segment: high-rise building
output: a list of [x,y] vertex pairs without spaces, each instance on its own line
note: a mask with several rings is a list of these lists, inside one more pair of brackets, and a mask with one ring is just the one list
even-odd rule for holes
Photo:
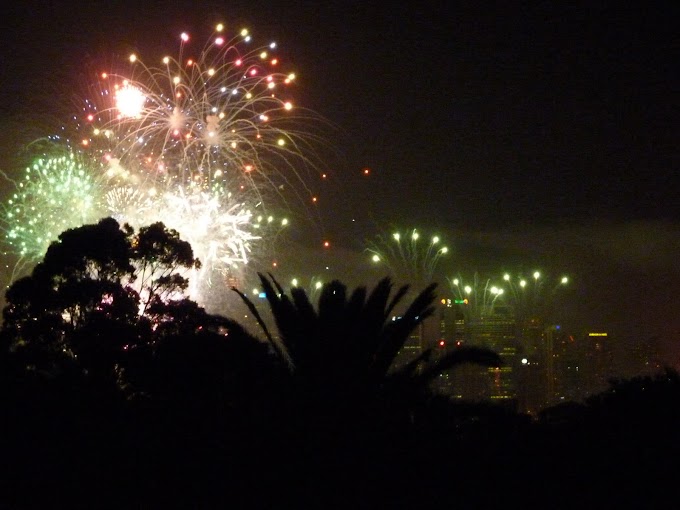
[[518,326],[518,361],[516,368],[518,411],[534,415],[545,406],[549,389],[548,379],[549,361],[549,338],[544,329],[542,320],[536,316],[522,321]]
[[[437,316],[438,334],[435,343],[435,355],[440,357],[454,349],[458,348],[465,343],[466,322],[463,308],[465,304],[463,300],[453,300],[444,298],[440,300],[440,305],[437,312]],[[457,373],[462,369],[458,368],[455,372],[449,371],[439,374],[439,378],[435,383],[435,389],[439,392],[454,398],[462,398],[462,387]]]
[[613,359],[612,339],[607,332],[596,331],[594,332],[589,332],[582,336],[582,344],[579,349],[584,371],[584,390],[586,394],[591,394],[606,390],[610,379],[614,376]]
[[[397,370],[416,360],[423,351],[423,327],[418,327],[413,330],[398,353],[392,366],[392,370]],[[391,320],[398,320],[399,316],[395,316]]]
[[516,322],[510,306],[496,306],[488,314],[476,317],[469,321],[469,345],[490,349],[498,354],[502,361],[502,365],[498,367],[489,367],[485,369],[490,381],[488,397],[493,401],[507,402],[514,406],[517,396],[517,382],[516,378],[518,343]]
[[447,374],[443,374],[439,386],[440,390],[445,390],[451,397],[473,401],[488,400],[498,402],[505,406],[516,407],[517,394],[516,368],[518,347],[517,343],[516,324],[511,308],[507,306],[497,306],[482,315],[471,313],[465,300],[455,300],[443,299],[441,303],[439,318],[440,328],[439,347],[443,352],[463,346],[472,346],[489,349],[497,353],[504,362],[500,367],[484,367],[477,365],[461,366],[457,367]]
[[[520,371],[518,395],[519,409],[524,412],[535,415],[547,406],[556,404],[564,400],[565,390],[565,375],[577,360],[575,356],[570,356],[569,347],[570,343],[569,338],[560,325],[544,325],[539,318],[532,318],[524,323],[521,336]],[[573,372],[578,375],[578,369]]]

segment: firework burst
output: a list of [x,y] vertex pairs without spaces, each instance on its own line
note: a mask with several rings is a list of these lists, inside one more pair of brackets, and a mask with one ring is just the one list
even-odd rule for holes
[[[202,267],[193,280],[195,284],[194,291],[201,285],[211,286],[213,275],[225,276],[237,274],[242,277],[246,266],[253,256],[253,246],[265,238],[270,242],[275,228],[273,217],[270,222],[263,224],[263,217],[256,215],[246,204],[233,200],[232,196],[216,190],[206,192],[196,185],[192,188],[178,188],[174,193],[166,192],[159,196],[153,209],[146,214],[138,216],[136,221],[142,224],[148,223],[150,217],[161,217],[168,228],[178,229],[184,239],[190,242],[196,255],[202,261]],[[287,224],[287,220],[280,220],[277,227],[284,228]]]
[[561,276],[555,281],[537,270],[528,275],[503,273],[502,277],[482,279],[477,272],[467,281],[461,276],[448,279],[450,289],[457,301],[464,302],[472,317],[485,317],[493,315],[497,312],[496,308],[501,306],[505,313],[510,312],[520,324],[529,319],[536,318],[545,319],[550,313],[555,296],[558,290],[568,284],[569,280],[567,276]]
[[383,265],[395,276],[404,278],[412,284],[419,285],[430,283],[434,277],[434,271],[441,257],[448,253],[448,247],[443,245],[439,236],[435,235],[428,238],[424,236],[418,228],[403,232],[394,232],[388,236],[378,235],[375,242],[371,242],[366,250],[369,254],[373,263]]
[[96,221],[102,216],[103,208],[102,201],[105,183],[101,178],[99,172],[92,169],[86,160],[70,151],[60,155],[47,156],[35,160],[32,165],[28,166],[20,179],[13,181],[14,189],[4,206],[3,217],[6,242],[23,263],[33,263],[41,259],[51,242],[55,241],[60,233],[65,230]]
[[290,91],[296,73],[285,71],[275,42],[258,47],[246,29],[228,38],[222,25],[218,25],[207,43],[196,51],[188,34],[181,34],[178,57],[161,57],[156,65],[147,65],[136,55],[129,56],[129,70],[124,73],[99,73],[95,97],[86,100],[82,112],[79,145],[93,151],[109,166],[107,172],[122,180],[132,179],[153,187],[198,184],[207,189],[226,185],[246,198],[259,201],[290,189],[309,198],[314,194],[306,186],[306,175],[318,167],[315,145],[322,141],[310,123],[320,120],[319,116],[294,106]]

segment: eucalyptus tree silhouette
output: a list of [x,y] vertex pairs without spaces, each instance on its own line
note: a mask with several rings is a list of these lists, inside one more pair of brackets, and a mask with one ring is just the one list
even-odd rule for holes
[[2,333],[4,348],[17,354],[26,366],[47,371],[76,366],[88,373],[106,373],[123,364],[133,350],[149,344],[152,332],[152,320],[147,311],[159,309],[186,288],[187,280],[178,272],[200,266],[188,243],[180,239],[176,231],[167,229],[161,222],[142,228],[136,233],[128,226],[121,227],[113,218],[105,218],[98,223],[64,231],[50,246],[42,262],[36,265],[31,274],[17,281],[7,290]]

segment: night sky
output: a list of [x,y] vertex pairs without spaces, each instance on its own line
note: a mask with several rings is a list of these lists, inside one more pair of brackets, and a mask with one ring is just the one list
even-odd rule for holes
[[[364,2],[114,2],[28,2],[6,7],[0,86],[0,169],[11,174],[22,147],[54,124],[56,91],[63,91],[66,111],[71,102],[68,92],[83,73],[83,64],[134,50],[152,57],[174,48],[177,35],[183,30],[207,34],[219,20],[233,27],[249,26],[254,35],[276,40],[300,77],[295,102],[315,110],[337,126],[331,140],[338,154],[329,159],[329,180],[307,183],[319,194],[319,222],[307,232],[297,232],[299,243],[310,245],[311,255],[295,257],[338,268],[337,276],[349,281],[362,276],[365,241],[393,226],[439,233],[453,250],[440,264],[442,274],[540,270],[555,274],[568,273],[572,279],[569,310],[576,326],[613,331],[626,345],[640,337],[661,336],[671,362],[675,362],[680,330],[676,293],[680,287],[680,181],[678,177],[677,10],[673,2],[555,2],[490,4],[486,2],[406,2],[388,6]],[[327,253],[315,259],[314,252],[328,238],[338,259]]]

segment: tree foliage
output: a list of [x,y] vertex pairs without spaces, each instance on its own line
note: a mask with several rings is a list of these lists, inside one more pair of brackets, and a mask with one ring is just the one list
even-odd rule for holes
[[15,282],[6,293],[6,306],[3,311],[3,338],[6,348],[16,353],[28,367],[49,371],[75,364],[88,372],[104,374],[123,364],[132,351],[148,346],[152,335],[153,319],[159,316],[164,306],[170,306],[174,299],[182,298],[182,292],[187,286],[187,280],[180,272],[200,266],[188,243],[180,239],[178,233],[157,222],[136,232],[127,225],[122,228],[113,218],[106,218],[95,224],[67,230],[49,248],[42,262],[36,265],[31,274]]

